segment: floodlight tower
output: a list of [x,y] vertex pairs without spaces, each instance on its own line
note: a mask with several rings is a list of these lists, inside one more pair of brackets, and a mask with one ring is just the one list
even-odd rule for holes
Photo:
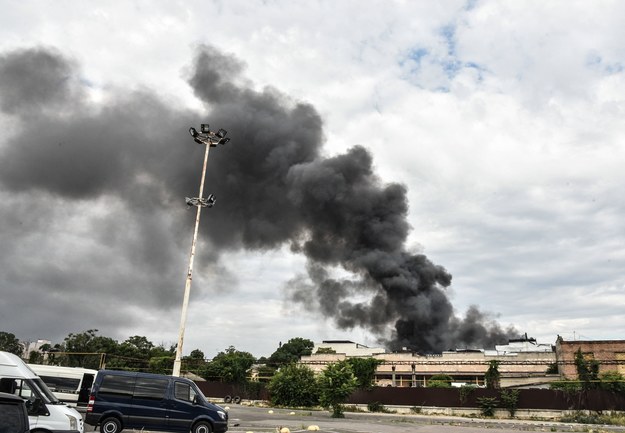
[[196,206],[197,210],[188,268],[183,299],[178,342],[176,348],[176,355],[173,368],[172,376],[180,376],[182,352],[190,292],[196,244],[198,235],[201,210],[204,207],[212,207],[215,203],[215,198],[213,194],[209,194],[208,198],[203,198],[203,192],[209,151],[211,147],[216,147],[218,143],[223,145],[230,141],[230,138],[226,138],[227,131],[221,128],[216,132],[211,131],[208,124],[201,124],[199,133],[193,126],[188,130],[195,142],[199,144],[205,145],[205,153],[199,190],[199,196],[191,198],[187,197],[185,199],[187,206]]

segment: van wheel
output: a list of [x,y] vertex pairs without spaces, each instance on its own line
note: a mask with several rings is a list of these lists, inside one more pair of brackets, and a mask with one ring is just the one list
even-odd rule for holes
[[204,421],[200,421],[193,426],[192,433],[211,433],[212,429],[210,424]]
[[100,433],[119,433],[122,429],[120,421],[114,417],[110,417],[103,420],[100,424]]

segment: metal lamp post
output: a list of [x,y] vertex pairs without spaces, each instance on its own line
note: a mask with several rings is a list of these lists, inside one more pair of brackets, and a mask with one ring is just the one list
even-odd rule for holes
[[187,197],[185,199],[187,206],[197,206],[197,211],[193,236],[185,285],[181,316],[178,343],[176,349],[176,355],[173,368],[172,376],[180,376],[182,351],[190,292],[192,277],[193,265],[201,212],[202,207],[212,207],[215,203],[215,197],[211,193],[207,198],[203,198],[203,191],[209,151],[211,147],[216,147],[217,144],[226,144],[230,139],[225,137],[227,133],[225,129],[220,129],[216,132],[211,131],[208,124],[202,124],[199,133],[193,126],[188,130],[196,143],[205,145],[205,153],[198,197],[191,198]]

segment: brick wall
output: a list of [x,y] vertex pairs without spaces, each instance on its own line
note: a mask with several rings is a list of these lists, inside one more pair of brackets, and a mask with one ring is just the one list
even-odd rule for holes
[[565,341],[559,336],[556,342],[556,356],[559,373],[564,377],[570,379],[577,379],[577,371],[574,363],[576,353],[580,348],[586,359],[595,359],[599,364],[599,372],[617,371],[625,375],[625,340],[582,341],[581,340]]

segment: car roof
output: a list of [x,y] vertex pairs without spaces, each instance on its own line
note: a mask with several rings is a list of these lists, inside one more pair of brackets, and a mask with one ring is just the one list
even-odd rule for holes
[[146,377],[150,378],[171,379],[188,382],[193,382],[187,378],[181,377],[173,376],[150,373],[131,371],[115,370],[99,370],[98,373],[99,376],[108,375],[112,375],[132,377]]
[[16,395],[7,393],[0,392],[0,402],[22,403],[24,403],[24,400],[20,397]]

